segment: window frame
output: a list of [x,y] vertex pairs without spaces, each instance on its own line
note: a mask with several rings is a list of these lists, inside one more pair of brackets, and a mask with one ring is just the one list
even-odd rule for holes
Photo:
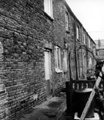
[[69,12],[65,11],[65,30],[68,31],[69,31],[69,18],[68,13]]
[[79,40],[79,26],[77,24],[76,29],[76,39]]
[[49,49],[45,49],[44,54],[45,61],[44,65],[45,69],[45,80],[50,80],[51,78],[52,71],[51,68],[51,51]]
[[63,71],[66,72],[68,71],[68,52],[65,48],[63,51]]
[[54,49],[55,57],[55,70],[58,74],[58,72],[62,72],[62,68],[61,55],[61,48],[57,46],[54,47],[55,51]]
[[83,35],[83,44],[85,45],[86,44],[85,33]]
[[91,41],[88,37],[88,47],[91,48]]
[[89,57],[88,62],[89,67],[88,65],[89,69],[92,65],[92,57]]
[[44,12],[53,19],[53,0],[44,0]]

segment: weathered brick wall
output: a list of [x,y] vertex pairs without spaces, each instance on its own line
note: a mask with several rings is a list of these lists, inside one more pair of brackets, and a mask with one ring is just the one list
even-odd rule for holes
[[75,50],[76,44],[75,46],[76,34],[76,25],[75,27],[76,20],[75,19],[69,10],[68,9],[69,13],[68,11],[69,15],[68,13],[69,17],[69,33],[67,33],[67,42],[71,45],[69,46],[70,48],[70,59],[71,73],[72,79],[76,79],[76,69],[75,65],[76,67],[75,58]]
[[[53,27],[54,35],[54,43],[59,46],[63,49],[64,47],[64,41],[70,45],[71,55],[71,60],[70,64],[71,66],[71,70],[72,78],[75,79],[76,79],[76,61],[77,63],[77,70],[79,78],[84,78],[83,74],[87,74],[85,73],[87,72],[83,72],[83,69],[86,69],[85,71],[87,70],[87,67],[88,59],[87,54],[88,50],[86,48],[83,50],[82,50],[83,32],[84,31],[86,42],[86,46],[88,43],[88,34],[83,26],[80,22],[72,12],[68,6],[59,0],[55,0],[54,3],[54,13],[53,11],[54,15]],[[65,29],[65,12],[68,12],[69,20],[69,30],[68,33]],[[76,27],[79,26],[79,40],[77,40],[76,39]],[[83,52],[85,52],[86,56],[85,56],[86,58],[84,60],[85,66],[83,63],[83,59],[82,61],[83,56]],[[76,59],[77,59],[75,62],[75,49],[76,51]],[[75,41],[75,39],[76,40],[76,44]]]
[[[65,31],[65,20],[64,11],[64,7],[63,9],[64,5],[58,0],[54,0],[53,5],[53,14],[54,18],[53,25],[53,31],[54,41],[54,45],[56,45],[60,47],[61,49],[61,57],[62,69],[63,67],[63,53],[64,45]],[[58,73],[54,70],[53,73],[54,77],[53,75],[54,79],[53,78],[54,82],[54,88],[57,90],[58,87],[60,86],[60,87],[64,85],[66,77],[65,79],[65,77],[62,72]],[[54,63],[55,65],[55,62]]]
[[[29,109],[33,106],[40,103],[46,99],[46,83],[45,79],[44,60],[44,45],[47,41],[51,42],[53,46],[58,45],[61,49],[62,52],[64,48],[64,41],[70,45],[71,51],[71,66],[72,78],[74,79],[76,78],[75,63],[75,39],[76,39],[75,35],[76,30],[75,26],[76,20],[74,16],[68,10],[69,16],[69,32],[67,33],[65,29],[65,12],[67,9],[63,3],[59,0],[53,0],[53,13],[54,17],[53,22],[50,18],[44,11],[43,0],[1,0],[0,3],[0,59],[0,120],[17,120],[20,114]],[[55,70],[55,65],[54,46],[52,52],[52,77],[51,81],[52,85],[52,88],[54,92],[59,88],[63,86],[65,82],[69,77],[68,72],[64,75],[62,72],[58,73]],[[63,52],[61,55],[62,59],[63,64]],[[78,42],[77,47],[80,46]]]
[[11,119],[10,120],[18,118],[19,114],[26,110],[30,108],[34,105],[39,103],[45,100],[46,98],[46,85],[44,73],[44,45],[45,41],[49,40],[52,41],[51,29],[51,22],[48,17],[44,15],[43,8],[43,0],[1,0],[0,3],[0,42],[2,43],[3,49],[3,53],[0,57],[2,57],[0,60],[0,91],[0,120],[4,119],[7,120]]
[[[53,28],[54,38],[54,44],[59,46],[63,51],[64,47],[64,42],[66,42],[71,52],[71,62],[70,62],[72,74],[72,78],[75,79],[75,73],[76,75],[75,66],[75,55],[74,50],[75,30],[75,22],[74,18],[70,12],[71,11],[68,11],[68,10],[64,3],[59,0],[54,0],[54,4],[53,9],[54,7],[53,11],[54,10],[53,14],[54,14]],[[55,71],[55,78],[56,82],[60,83],[55,85],[57,86],[58,84],[58,86],[64,83],[66,79],[67,81],[69,78],[69,74],[68,71],[64,77],[63,79],[63,75],[62,73],[58,73],[58,75]],[[66,31],[65,24],[66,24],[65,21],[66,23],[65,18],[65,12],[68,12],[69,17],[69,31]],[[69,67],[68,65],[68,69],[69,71]],[[69,50],[68,53],[69,55]]]

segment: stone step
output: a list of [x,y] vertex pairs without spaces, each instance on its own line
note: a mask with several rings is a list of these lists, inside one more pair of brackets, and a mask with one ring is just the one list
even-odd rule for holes
[[[98,114],[99,113],[94,113],[94,118],[85,118],[85,120],[100,120],[100,118]],[[77,120],[81,119],[77,117],[77,114],[75,114],[75,118],[73,119]]]

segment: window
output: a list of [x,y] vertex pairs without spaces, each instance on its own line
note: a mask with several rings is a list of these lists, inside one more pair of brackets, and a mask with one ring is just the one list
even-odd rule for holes
[[85,39],[85,34],[83,34],[83,44],[86,44]]
[[97,50],[97,56],[101,55],[100,54],[99,50],[98,52]]
[[46,50],[44,53],[45,59],[45,79],[48,80],[51,78],[51,51],[50,50]]
[[53,18],[53,2],[52,4],[53,0],[44,0],[44,10],[49,16]]
[[0,42],[0,62],[2,59],[3,47],[2,42]]
[[78,52],[77,56],[77,60],[78,72],[78,77],[80,77],[80,52]]
[[78,41],[79,39],[79,26],[77,26],[76,29],[76,37]]
[[69,18],[68,20],[68,14],[69,13],[65,12],[65,27],[67,32],[69,29],[69,20],[68,22]]
[[91,48],[91,42],[89,38],[88,39],[88,47]]
[[92,64],[92,58],[90,56],[89,61],[89,68],[91,68]]
[[64,50],[63,53],[64,54],[63,61],[63,71],[66,72],[67,72],[68,68],[67,64],[68,66],[68,63],[67,58],[68,60],[67,50]]
[[57,46],[55,46],[55,68],[56,72],[62,72],[61,69],[62,68],[61,63],[61,51],[59,47]]
[[83,56],[83,74],[86,79],[86,71],[87,67],[86,58],[86,53],[84,51]]
[[96,46],[95,45],[91,46],[93,47],[93,54],[96,55]]

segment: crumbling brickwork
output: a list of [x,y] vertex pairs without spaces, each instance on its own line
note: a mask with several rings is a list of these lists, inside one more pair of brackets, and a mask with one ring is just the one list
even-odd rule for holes
[[51,29],[51,20],[44,14],[43,7],[43,1],[41,0],[17,0],[19,1],[13,0],[3,0],[1,1],[0,2],[0,41],[3,47],[3,52],[0,57],[0,106],[2,106],[0,109],[0,120],[4,119],[9,120],[16,119],[21,112],[25,111],[33,106],[33,105],[38,104],[46,99],[46,84],[44,74],[44,42],[47,40],[52,40]]
[[[62,87],[65,87],[65,81],[69,79],[71,69],[71,75],[72,79],[76,79],[76,65],[78,66],[79,63],[76,64],[75,57],[75,50],[77,51],[76,56],[80,54],[79,60],[81,60],[82,51],[78,53],[77,49],[79,48],[82,37],[82,32],[80,29],[79,40],[80,41],[76,41],[76,25],[79,25],[79,28],[83,29],[83,27],[68,6],[63,1],[57,0],[53,0],[53,18],[52,18],[44,12],[44,0],[1,0],[0,3],[0,120],[14,120],[19,119],[19,116],[21,116],[21,113],[26,112],[34,106],[46,100],[47,96],[47,82],[45,79],[45,66],[44,68],[45,57],[44,53],[45,49],[51,53],[51,74],[50,85],[50,89],[51,95],[56,95],[58,90],[59,92]],[[55,56],[54,49],[57,45],[61,50],[61,62],[62,66],[61,71],[57,72],[55,69]],[[64,55],[63,52],[65,49],[68,53],[68,65],[67,64],[68,70],[64,74],[63,67],[63,59]],[[68,30],[66,30],[66,20],[65,15],[66,11],[68,14]],[[64,46],[67,45],[67,47]],[[69,57],[70,53],[70,59]],[[70,68],[69,66],[70,63]]]

